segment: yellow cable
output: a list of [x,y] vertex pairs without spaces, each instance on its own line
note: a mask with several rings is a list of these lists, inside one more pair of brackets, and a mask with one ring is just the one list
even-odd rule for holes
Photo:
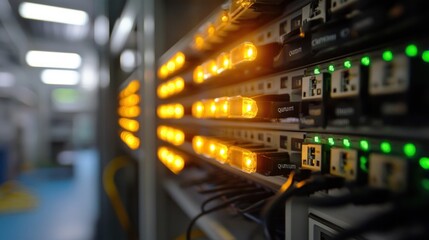
[[115,184],[114,180],[115,174],[116,176],[117,171],[127,166],[131,165],[131,160],[126,157],[122,156],[123,157],[118,157],[109,162],[104,169],[103,174],[103,186],[106,193],[109,198],[115,212],[118,218],[121,225],[128,233],[132,234],[130,220],[129,216],[123,204],[118,191]]

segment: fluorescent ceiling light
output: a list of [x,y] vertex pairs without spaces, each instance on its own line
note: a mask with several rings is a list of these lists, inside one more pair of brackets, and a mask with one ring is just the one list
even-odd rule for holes
[[0,72],[0,87],[4,87],[4,88],[8,87],[12,87],[14,85],[15,81],[15,76],[8,72]]
[[81,65],[81,58],[79,54],[73,53],[56,52],[38,51],[29,51],[26,55],[26,60],[27,64],[33,67],[59,68],[76,69]]
[[89,20],[88,14],[83,11],[65,8],[26,2],[23,2],[19,7],[19,13],[21,17],[34,20],[38,20],[52,22],[77,25],[85,25]]
[[46,69],[42,71],[41,76],[42,82],[46,84],[61,85],[77,85],[79,82],[80,75],[77,71],[69,70],[60,70],[50,69]]

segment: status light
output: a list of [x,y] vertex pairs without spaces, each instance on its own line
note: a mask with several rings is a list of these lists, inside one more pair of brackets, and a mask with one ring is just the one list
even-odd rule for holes
[[406,156],[409,157],[414,157],[416,154],[417,150],[415,145],[411,143],[406,143],[403,147],[403,151]]
[[198,66],[194,69],[193,74],[193,78],[194,82],[199,84],[200,83],[204,82],[205,78],[204,80],[204,70],[202,66]]
[[183,67],[185,63],[186,59],[185,54],[182,52],[178,52],[172,56],[167,62],[160,66],[160,68],[158,70],[158,77],[162,79],[164,79],[171,75]]
[[320,70],[320,68],[315,68],[314,70],[314,74],[317,75],[321,73]]
[[348,148],[349,147],[351,146],[351,143],[349,139],[343,139],[343,145]]
[[169,118],[173,118],[177,119],[182,118],[184,114],[184,110],[183,105],[179,104],[164,104],[166,105],[162,105],[158,106],[157,110],[157,114],[159,118],[167,119]]
[[120,92],[119,97],[122,98],[126,97],[132,94],[137,93],[137,92],[140,88],[140,84],[138,80],[133,80]]
[[233,49],[232,49],[230,53],[231,57],[231,66],[235,66],[241,63],[246,62],[254,61],[256,59],[257,55],[257,49],[253,43],[249,42],[245,42]]
[[121,139],[130,149],[135,150],[139,148],[140,144],[140,140],[139,138],[135,136],[131,133],[127,131],[123,131],[120,133],[120,137]]
[[365,56],[361,58],[361,64],[365,66],[369,66],[371,62],[371,61],[369,56]]
[[429,63],[429,50],[427,50],[423,52],[422,55],[422,60],[427,63]]
[[405,52],[408,57],[416,57],[418,54],[418,49],[416,45],[412,44],[411,44],[407,46],[406,45]]
[[164,126],[160,126],[157,128],[157,132],[158,138],[159,138],[164,141],[166,141],[173,144],[177,146],[182,145],[185,139],[185,135],[183,131],[181,130],[170,127]]
[[157,93],[158,97],[162,98],[166,98],[170,96],[174,95],[183,91],[185,84],[184,79],[180,77],[177,77],[173,79],[159,85],[157,89]]
[[120,118],[118,122],[119,122],[119,124],[122,128],[132,132],[135,132],[139,130],[139,122],[135,120],[124,118]]
[[364,151],[368,151],[369,149],[369,142],[366,140],[361,140],[360,143],[360,148]]
[[204,105],[202,101],[197,101],[199,102],[195,102],[192,106],[192,115],[197,118],[202,118],[204,113]]
[[158,157],[161,162],[171,171],[176,174],[177,174],[181,171],[182,171],[185,165],[185,161],[183,157],[166,147],[161,147],[159,148],[158,149]]
[[118,114],[122,117],[132,118],[137,117],[140,115],[140,107],[136,106],[127,107],[123,106],[125,107],[120,107],[118,110]]
[[126,97],[121,99],[119,103],[122,106],[133,106],[139,104],[140,100],[140,97],[136,94],[132,94]]
[[328,139],[328,144],[332,146],[335,144],[334,138],[330,137]]
[[319,143],[320,143],[320,139],[319,136],[315,136],[314,138],[314,142]]
[[388,50],[387,50],[383,52],[382,55],[382,59],[385,61],[389,62],[393,60],[393,55],[392,51]]
[[328,66],[328,71],[330,72],[334,72],[335,70],[335,66],[331,64],[331,65]]
[[217,72],[218,74],[226,70],[231,68],[231,66],[230,55],[227,53],[221,53],[217,58]]
[[352,67],[352,64],[350,60],[348,60],[344,62],[344,67],[348,69]]
[[429,157],[423,157],[419,159],[419,163],[421,167],[425,170],[429,170]]
[[256,103],[253,99],[245,97],[237,96],[238,97],[233,97],[228,99],[228,101],[230,105],[230,112],[228,117],[231,118],[252,118],[256,117],[258,110],[257,104]]
[[236,146],[231,146],[228,151],[228,161],[230,164],[239,168],[245,172],[250,173],[256,172],[257,166],[257,158],[256,154],[246,149],[241,148]]
[[385,141],[380,143],[380,148],[383,153],[390,153],[392,149],[391,146],[392,145],[388,142]]
[[204,147],[206,142],[206,138],[202,136],[194,136],[192,140],[192,142],[193,150],[198,154],[202,154],[203,152]]

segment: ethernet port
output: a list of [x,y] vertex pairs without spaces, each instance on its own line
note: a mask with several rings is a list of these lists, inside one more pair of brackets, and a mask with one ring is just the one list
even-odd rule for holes
[[321,100],[323,97],[323,87],[325,83],[324,75],[323,74],[319,74],[319,75],[304,77],[302,80],[302,99],[305,100]]
[[302,167],[308,169],[315,171],[321,171],[322,167],[322,145],[314,144],[303,144],[302,146],[301,159]]
[[352,149],[332,148],[330,156],[330,163],[331,165],[330,170],[330,174],[346,178],[348,180],[353,181],[357,180],[358,164],[358,154],[357,150]]
[[372,187],[388,189],[398,192],[402,192],[406,190],[407,185],[408,173],[408,167],[406,159],[399,157],[385,155],[379,154],[371,154],[369,158],[369,183]]
[[355,97],[359,95],[360,87],[360,81],[361,76],[360,71],[360,66],[355,66],[349,69],[338,70],[333,72],[332,76],[331,85],[331,98],[338,98]]
[[399,55],[394,58],[391,62],[387,62],[382,60],[378,60],[373,63],[370,70],[369,87],[369,93],[372,95],[381,95],[402,93],[407,91],[409,85],[410,79],[409,73],[410,67],[410,63],[408,58],[404,55]]

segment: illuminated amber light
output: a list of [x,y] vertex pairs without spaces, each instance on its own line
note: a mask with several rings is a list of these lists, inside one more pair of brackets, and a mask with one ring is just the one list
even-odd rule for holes
[[194,117],[199,118],[256,118],[258,111],[258,107],[256,102],[252,99],[247,97],[236,96],[234,97],[224,97],[213,99],[206,99],[199,101],[195,102],[192,107],[192,113]]
[[223,164],[228,162],[228,146],[225,144],[220,142],[216,142],[215,144],[216,148],[215,153],[213,157],[218,161]]
[[215,33],[215,26],[214,28],[213,24],[209,24],[209,26],[207,28],[207,32],[209,37],[214,35]]
[[199,35],[196,35],[194,38],[194,47],[199,50],[203,49],[204,47],[204,42],[205,42],[203,37]]
[[239,168],[245,172],[250,173],[256,172],[257,166],[257,158],[256,154],[246,149],[241,148],[236,146],[231,146],[228,151],[228,162],[232,165]]
[[180,77],[177,77],[173,79],[159,85],[157,89],[157,94],[159,98],[166,98],[179,93],[182,92],[185,86],[185,84],[184,79]]
[[257,55],[257,49],[253,44],[249,42],[246,42],[242,44],[231,50],[230,54],[231,56],[231,66],[235,66],[241,63],[246,62],[254,61],[256,59]]
[[178,52],[174,55],[164,64],[159,67],[158,72],[158,77],[162,79],[164,79],[172,75],[184,66],[186,59],[186,57],[184,53],[182,52]]
[[193,74],[193,79],[195,83],[200,83],[204,82],[205,78],[204,80],[204,70],[202,66],[198,66],[194,69]]
[[181,171],[182,171],[185,166],[185,161],[182,156],[181,156],[167,147],[159,147],[158,150],[158,157],[161,162],[171,171],[176,174],[177,174]]
[[203,102],[199,101],[197,102],[195,102],[192,106],[192,114],[194,117],[199,118],[203,117],[204,110],[204,106]]
[[205,137],[201,136],[194,136],[192,140],[192,143],[193,149],[197,154],[201,154],[203,151],[205,145],[206,139]]
[[157,110],[157,114],[159,118],[167,119],[170,118],[174,118],[178,119],[183,117],[184,113],[184,110],[183,105],[179,104],[164,104],[166,105],[162,105],[158,106]]
[[140,84],[138,80],[133,80],[120,92],[119,96],[120,98],[124,98],[132,94],[137,93],[137,92],[140,88]]
[[237,96],[235,97],[229,98],[228,101],[230,105],[230,109],[228,117],[231,118],[252,118],[256,117],[258,110],[257,104],[255,103],[257,102],[250,98],[245,97]]
[[157,132],[158,138],[162,140],[173,144],[177,146],[182,145],[185,139],[185,135],[183,131],[179,129],[171,128],[173,127],[164,126],[160,126],[157,128]]
[[222,72],[231,68],[230,59],[230,55],[227,53],[222,53],[218,56],[217,61],[217,72],[218,74]]
[[139,116],[141,111],[140,112],[140,107],[136,106],[127,107],[123,106],[125,107],[121,107],[118,109],[118,113],[121,117],[125,117],[132,118],[137,117]]
[[125,118],[120,118],[118,122],[119,122],[119,124],[122,128],[132,132],[135,132],[139,130],[139,122],[136,120],[129,119]]
[[120,137],[121,139],[130,149],[135,150],[139,148],[140,144],[140,139],[132,134],[132,133],[127,131],[123,131],[120,133]]
[[133,106],[139,104],[140,100],[140,97],[136,94],[132,94],[128,96],[121,99],[120,98],[119,104],[122,106]]

